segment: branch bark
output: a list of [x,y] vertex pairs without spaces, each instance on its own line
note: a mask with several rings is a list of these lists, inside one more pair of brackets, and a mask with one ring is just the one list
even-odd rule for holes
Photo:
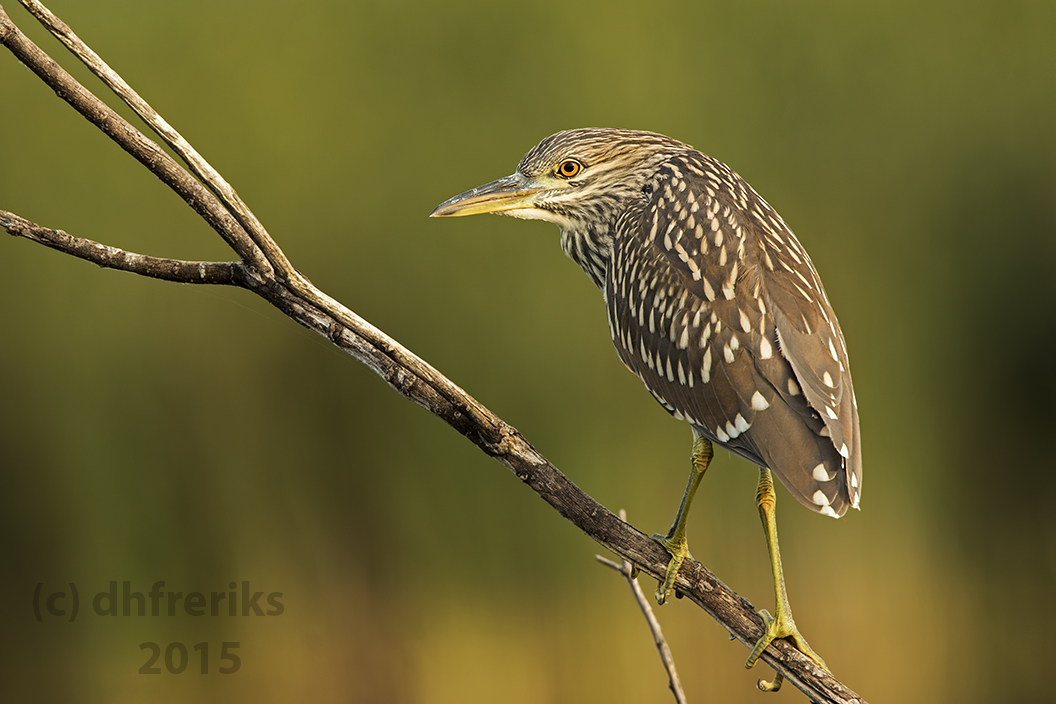
[[[324,336],[382,377],[395,390],[441,419],[511,471],[558,512],[594,540],[656,579],[662,578],[669,556],[656,542],[623,521],[576,486],[513,428],[411,351],[320,290],[296,270],[234,190],[214,169],[63,23],[36,0],[20,0],[37,18],[156,131],[189,164],[197,179],[153,142],[92,94],[35,45],[15,26],[0,4],[0,42],[61,97],[185,200],[237,253],[239,262],[193,262],[158,258],[128,252],[37,225],[9,212],[0,211],[0,226],[14,236],[26,238],[102,266],[173,281],[241,286],[256,293],[296,322]],[[677,592],[702,608],[750,649],[763,633],[762,621],[750,603],[733,592],[700,563],[686,559],[675,585]],[[847,704],[864,700],[785,641],[774,641],[761,658],[815,702]]]
[[101,267],[125,271],[148,277],[181,283],[188,283],[242,286],[244,268],[241,262],[220,262],[190,261],[156,257],[130,252],[84,238],[75,237],[63,231],[42,227],[12,213],[0,210],[0,226],[11,235],[25,238],[64,253],[96,264]]

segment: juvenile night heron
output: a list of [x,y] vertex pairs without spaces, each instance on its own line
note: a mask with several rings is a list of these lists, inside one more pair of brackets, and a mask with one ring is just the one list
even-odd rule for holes
[[[689,422],[693,433],[692,470],[678,513],[668,534],[654,536],[672,556],[656,597],[663,604],[688,551],[685,528],[691,500],[711,459],[713,441],[760,467],[757,502],[767,539],[776,592],[776,616],[762,612],[767,629],[745,664],[750,668],[774,638],[789,638],[801,652],[825,667],[795,626],[784,585],[776,527],[773,471],[800,503],[834,519],[859,505],[862,477],[858,416],[844,339],[812,262],[782,218],[731,168],[681,142],[654,133],[611,129],[579,129],[552,134],[527,153],[513,174],[453,197],[435,208],[432,217],[495,213],[553,222],[561,228],[561,246],[603,292],[612,340],[622,361],[675,418]],[[768,688],[780,687],[780,676]]]

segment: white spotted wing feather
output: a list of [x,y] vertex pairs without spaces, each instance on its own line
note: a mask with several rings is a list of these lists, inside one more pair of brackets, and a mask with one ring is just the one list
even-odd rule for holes
[[826,515],[839,516],[858,502],[862,485],[858,422],[844,340],[819,278],[804,250],[776,212],[727,166],[700,153],[689,150],[663,163],[650,183],[647,194],[619,217],[605,287],[612,338],[623,361],[669,411],[691,423],[699,432],[752,462],[769,467],[803,504]]

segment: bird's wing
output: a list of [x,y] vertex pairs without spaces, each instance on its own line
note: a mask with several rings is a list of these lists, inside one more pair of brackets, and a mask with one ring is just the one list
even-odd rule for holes
[[617,225],[606,291],[611,331],[621,358],[669,411],[686,419],[705,435],[755,463],[770,467],[801,502],[814,510],[839,516],[858,501],[861,483],[858,423],[843,337],[810,260],[783,221],[743,180],[721,163],[694,151],[665,163],[650,182],[651,195],[624,213]]

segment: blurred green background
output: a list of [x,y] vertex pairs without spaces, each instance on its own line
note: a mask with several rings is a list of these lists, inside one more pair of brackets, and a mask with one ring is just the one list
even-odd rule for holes
[[[665,132],[728,162],[782,213],[813,257],[847,336],[861,410],[865,474],[863,509],[835,523],[801,508],[782,491],[780,522],[790,594],[800,628],[843,681],[873,702],[1049,702],[1056,554],[1051,453],[1056,371],[1047,358],[1056,344],[1056,2],[993,2],[603,2],[451,3],[54,0],[50,6],[224,173],[300,269],[325,290],[410,347],[514,426],[588,492],[647,532],[667,528],[685,480],[691,434],[654,403],[612,353],[600,295],[560,250],[556,227],[495,217],[428,221],[430,208],[455,193],[511,172],[524,152],[548,133],[577,126],[617,126]],[[459,435],[391,390],[368,370],[243,291],[175,285],[99,269],[23,240],[0,240],[0,565],[0,700],[83,702],[668,702],[671,696],[644,623],[624,584],[592,559],[599,548]],[[227,259],[223,243],[172,194],[4,52],[0,53],[0,206],[47,226],[143,253],[195,259]],[[739,593],[772,610],[768,563],[754,503],[755,471],[720,451],[689,522],[693,553]],[[753,689],[765,669],[742,670],[747,651],[693,605],[677,602],[658,611],[691,701],[802,701],[795,689],[767,697]],[[232,580],[283,594],[280,617],[98,617],[88,603],[113,580],[145,594],[158,579],[171,591],[224,591]],[[198,675],[197,653],[184,674],[139,675],[148,643],[211,643],[211,675]],[[78,621],[33,618],[33,589],[68,590],[72,581],[82,596]],[[85,81],[85,72],[11,0],[5,9],[39,43]],[[222,641],[240,641],[241,671],[221,676],[216,659]]]

